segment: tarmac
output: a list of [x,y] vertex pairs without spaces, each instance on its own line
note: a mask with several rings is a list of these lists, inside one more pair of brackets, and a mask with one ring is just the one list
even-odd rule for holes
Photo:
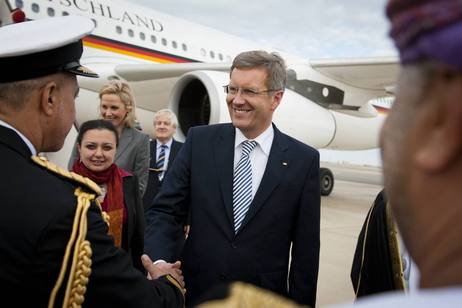
[[335,304],[346,303],[353,303],[355,296],[350,277],[351,266],[358,236],[368,211],[372,204],[377,194],[381,191],[383,182],[381,168],[346,165],[325,164],[320,165],[331,169],[334,175],[335,182],[333,191],[330,196],[322,197],[321,204],[321,239],[320,262],[317,296],[317,307],[324,307]]

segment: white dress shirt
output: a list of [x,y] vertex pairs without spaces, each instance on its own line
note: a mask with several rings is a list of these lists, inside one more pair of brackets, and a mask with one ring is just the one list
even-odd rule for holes
[[[252,170],[252,199],[253,199],[257,191],[262,179],[263,175],[265,171],[269,155],[273,141],[274,137],[274,130],[271,124],[265,131],[253,140],[257,142],[257,145],[250,155],[251,164]],[[242,142],[248,140],[238,128],[236,128],[235,141],[234,166],[235,170],[242,154]]]

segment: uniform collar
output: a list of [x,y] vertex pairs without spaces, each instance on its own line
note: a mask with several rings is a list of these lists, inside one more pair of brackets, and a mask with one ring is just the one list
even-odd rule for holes
[[24,142],[27,146],[31,152],[33,156],[37,155],[37,152],[35,148],[28,138],[26,137],[19,131],[15,128],[9,124],[1,120],[0,121],[0,125],[10,129],[16,132],[18,135]]

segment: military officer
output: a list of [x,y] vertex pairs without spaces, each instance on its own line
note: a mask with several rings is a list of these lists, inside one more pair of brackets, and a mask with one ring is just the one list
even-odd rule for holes
[[183,282],[178,263],[155,265],[144,255],[143,263],[152,281],[131,266],[130,256],[115,247],[109,235],[105,217],[95,199],[101,189],[89,180],[61,169],[37,157],[37,153],[60,150],[75,118],[75,99],[79,90],[76,75],[98,77],[95,73],[78,64],[83,50],[81,38],[91,32],[93,25],[91,20],[78,16],[66,16],[32,21],[0,27],[0,153],[0,288],[1,300],[18,307],[70,306],[109,307],[181,307],[183,303]]

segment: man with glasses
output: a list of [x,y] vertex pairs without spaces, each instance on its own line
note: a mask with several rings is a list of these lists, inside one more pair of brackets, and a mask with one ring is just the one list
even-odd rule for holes
[[[146,251],[153,260],[172,262],[181,258],[187,291],[186,295],[187,305],[193,305],[211,286],[238,280],[254,284],[289,297],[303,304],[315,306],[319,256],[320,200],[319,173],[319,155],[316,150],[280,132],[272,122],[273,113],[281,102],[286,84],[286,69],[284,61],[278,54],[261,51],[242,52],[235,58],[230,70],[230,83],[225,88],[227,104],[232,123],[195,127],[190,129],[186,140],[165,180],[161,191],[147,212]],[[175,244],[189,212],[190,214],[190,233],[180,256],[175,255]]]

